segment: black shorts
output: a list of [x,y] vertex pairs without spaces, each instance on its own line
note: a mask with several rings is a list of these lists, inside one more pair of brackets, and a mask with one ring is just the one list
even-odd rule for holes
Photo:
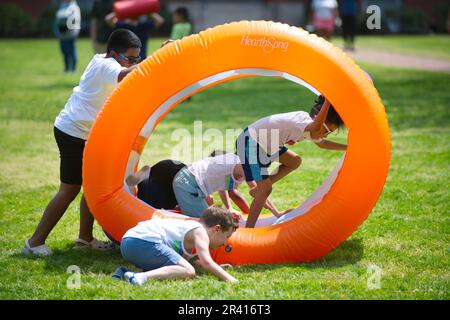
[[71,136],[54,127],[54,133],[55,139],[57,143],[60,155],[60,181],[63,183],[77,185],[82,185],[82,165],[83,153],[85,145],[86,140]]
[[149,175],[145,180],[138,184],[138,198],[155,208],[162,209],[174,209],[178,204],[173,190],[172,183],[176,174],[187,165],[183,163],[170,160],[162,160],[151,167]]

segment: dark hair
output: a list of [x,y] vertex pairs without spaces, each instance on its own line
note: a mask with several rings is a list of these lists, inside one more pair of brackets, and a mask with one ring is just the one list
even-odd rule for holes
[[203,223],[207,227],[212,227],[218,224],[221,227],[222,231],[227,231],[231,228],[237,229],[239,225],[240,216],[231,212],[225,208],[221,206],[216,205],[212,205],[205,210],[200,217],[199,221]]
[[226,154],[227,152],[223,150],[213,150],[210,155],[210,157],[213,157]]
[[185,7],[178,7],[175,11],[175,13],[182,17],[185,22],[189,21],[189,13],[187,8]]
[[107,44],[107,52],[108,54],[113,50],[119,53],[124,53],[130,48],[141,48],[142,46],[141,42],[137,35],[131,31],[127,29],[118,29],[113,31],[109,37]]
[[[342,128],[344,126],[344,122],[343,121],[335,109],[331,104],[326,119],[327,122],[334,124],[338,126],[338,128]],[[309,113],[311,118],[314,118],[320,111],[325,101],[325,99],[323,95],[319,95],[316,99],[314,105]]]

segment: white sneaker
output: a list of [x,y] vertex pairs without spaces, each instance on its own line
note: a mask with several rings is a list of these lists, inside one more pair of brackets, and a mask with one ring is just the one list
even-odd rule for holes
[[34,247],[30,247],[29,243],[29,239],[27,239],[23,248],[22,249],[22,254],[30,255],[43,256],[47,256],[52,254],[52,250],[45,245],[42,245]]

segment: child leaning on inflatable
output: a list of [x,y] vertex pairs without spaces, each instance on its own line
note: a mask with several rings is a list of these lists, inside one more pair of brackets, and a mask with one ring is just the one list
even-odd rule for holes
[[[325,140],[324,138],[337,129],[345,124],[335,110],[323,96],[319,96],[310,113],[299,111],[272,115],[259,120],[245,128],[236,141],[236,150],[243,168],[246,181],[255,181],[257,186],[250,190],[250,195],[254,198],[250,206],[250,212],[247,220],[246,227],[254,227],[262,208],[271,192],[273,184],[300,166],[301,162],[301,157],[284,145],[292,145],[303,140],[311,140],[318,146],[323,149],[346,151],[347,145]],[[268,168],[273,161],[280,161],[280,166],[272,173],[268,174]]]
[[[139,38],[129,30],[117,29],[109,37],[106,53],[94,55],[81,77],[79,85],[74,88],[72,93],[64,108],[56,118],[54,125],[54,134],[60,154],[60,185],[59,190],[47,206],[39,223],[32,237],[25,242],[21,253],[45,256],[53,253],[45,244],[47,237],[80,191],[82,184],[82,166],[83,152],[88,134],[97,115],[105,101],[119,82],[135,68],[140,60],[139,56],[141,45]],[[75,248],[90,248],[100,250],[112,249],[111,244],[104,243],[93,238],[92,232],[94,219],[87,206],[83,195],[80,204],[80,223],[79,238],[75,240]]]
[[204,211],[198,221],[193,219],[163,219],[155,218],[141,222],[126,232],[122,239],[120,248],[123,258],[144,271],[140,272],[132,272],[123,267],[118,267],[112,278],[125,280],[135,285],[142,285],[150,279],[186,278],[195,276],[195,270],[193,266],[188,260],[201,267],[206,271],[215,275],[221,280],[229,282],[239,281],[222,269],[231,265],[219,265],[213,261],[209,249],[213,250],[225,245],[227,240],[238,227],[240,217],[220,206],[211,206]]

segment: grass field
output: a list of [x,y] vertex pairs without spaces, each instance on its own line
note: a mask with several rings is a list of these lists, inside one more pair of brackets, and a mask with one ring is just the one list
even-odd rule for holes
[[[450,60],[450,35],[433,35],[420,37],[411,35],[391,35],[389,36],[358,36],[356,39],[356,47],[359,48],[369,49],[399,53],[404,54],[411,54],[426,57]],[[343,43],[342,39],[339,37],[334,37],[333,42],[342,47]]]
[[[50,257],[34,259],[22,256],[20,251],[26,238],[32,234],[45,207],[56,191],[59,179],[59,158],[52,131],[54,119],[70,95],[91,55],[91,48],[87,40],[78,41],[79,65],[77,75],[62,74],[62,61],[55,40],[0,41],[0,82],[0,299],[343,299],[449,299],[449,251],[450,229],[449,219],[450,109],[449,74],[437,73],[362,65],[372,76],[385,105],[391,128],[392,142],[392,160],[388,179],[383,193],[368,219],[351,237],[327,256],[311,263],[243,266],[229,271],[241,281],[235,285],[227,285],[208,275],[202,274],[191,280],[152,282],[141,288],[112,280],[111,274],[118,265],[125,264],[118,251],[105,253],[71,250],[78,231],[78,202],[74,202],[48,239],[47,244],[55,253]],[[312,94],[286,81],[268,78],[256,78],[231,82],[210,89],[195,96],[191,102],[183,104],[170,113],[157,129],[145,151],[142,163],[153,163],[171,155],[171,134],[175,128],[186,128],[192,132],[194,120],[203,120],[203,128],[239,128],[265,115],[298,109],[309,110],[312,102]],[[303,157],[302,167],[274,187],[273,200],[282,210],[296,205],[314,191],[340,157],[339,153],[321,150],[305,142],[292,148]],[[69,289],[66,284],[71,274],[66,271],[71,264],[81,267],[81,288]],[[380,285],[376,288],[369,286],[374,276],[373,270],[380,270]],[[95,236],[105,239],[100,227],[96,225]],[[342,142],[347,139],[344,131],[334,139]],[[153,41],[150,47],[157,48],[160,42]],[[215,147],[204,141],[206,149]],[[449,48],[448,39],[444,47]]]

